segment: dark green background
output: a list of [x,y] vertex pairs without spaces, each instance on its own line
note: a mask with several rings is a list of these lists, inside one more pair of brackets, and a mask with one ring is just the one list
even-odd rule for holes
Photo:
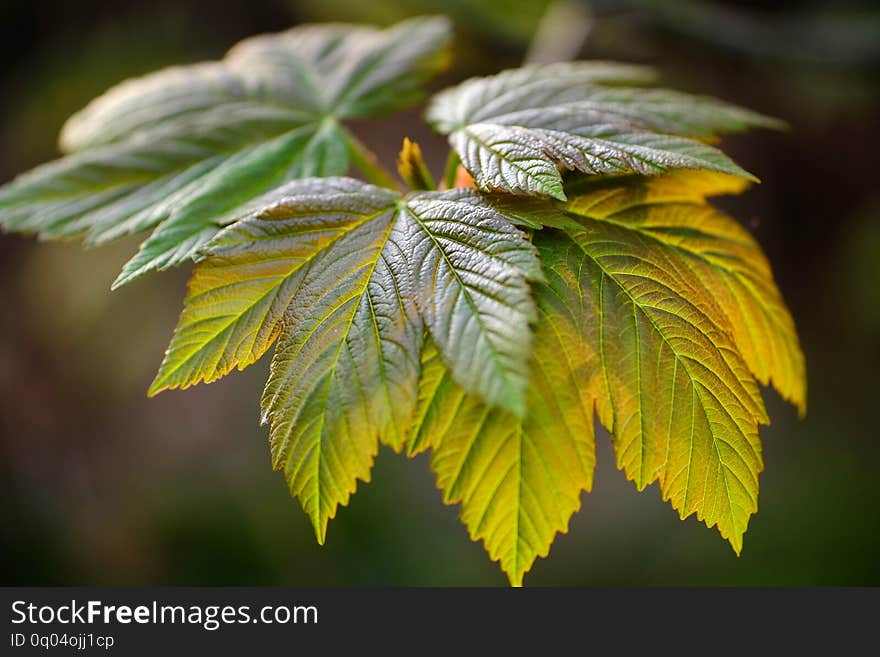
[[[210,386],[144,397],[181,308],[187,270],[154,275],[111,294],[108,286],[138,240],[86,252],[76,244],[42,244],[12,235],[0,240],[0,584],[184,584],[407,585],[504,584],[506,579],[459,523],[456,508],[443,506],[424,456],[412,461],[382,450],[372,478],[330,525],[327,546],[317,547],[306,518],[270,466],[265,430],[258,426],[258,399],[268,360]],[[581,55],[655,64],[672,86],[719,96],[786,119],[793,129],[787,134],[760,132],[727,140],[725,149],[765,182],[744,196],[723,201],[754,232],[766,250],[800,330],[809,369],[809,414],[804,422],[771,391],[764,395],[774,424],[762,430],[766,467],[761,479],[760,511],[751,522],[740,559],[721,538],[692,518],[682,523],[653,486],[640,495],[614,465],[607,434],[600,433],[595,487],[566,533],[526,579],[526,584],[797,584],[880,584],[880,514],[876,482],[880,461],[880,433],[877,429],[880,353],[880,195],[877,180],[880,15],[868,3],[607,1],[590,3],[594,21]],[[0,1],[0,181],[56,155],[55,138],[64,119],[105,88],[124,78],[166,65],[218,57],[239,38],[309,20],[334,19],[392,21],[405,14],[450,8],[458,24],[456,67],[434,86],[521,62],[543,2],[342,1],[80,2]],[[390,162],[405,133],[421,142],[436,172],[446,148],[412,113],[356,128],[364,139]]]

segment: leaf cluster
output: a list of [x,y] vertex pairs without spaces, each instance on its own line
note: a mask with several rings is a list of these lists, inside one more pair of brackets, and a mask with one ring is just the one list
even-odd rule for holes
[[[114,87],[69,120],[61,133],[62,158],[22,175],[0,189],[0,227],[49,239],[80,237],[89,245],[150,231],[113,286],[186,261],[196,261],[183,311],[150,393],[214,381],[276,349],[260,407],[269,431],[273,467],[282,471],[323,543],[328,522],[369,474],[380,443],[413,455],[427,450],[446,502],[461,504],[463,522],[515,584],[548,549],[591,487],[595,458],[594,414],[611,433],[618,464],[640,490],[654,482],[682,518],[692,514],[718,530],[739,553],[750,516],[757,510],[758,478],[762,465],[758,426],[769,421],[757,386],[771,385],[804,412],[805,366],[793,323],[758,244],[735,220],[709,205],[710,196],[742,192],[755,179],[716,147],[719,135],[756,126],[779,127],[779,121],[723,102],[655,87],[649,68],[604,62],[580,62],[521,68],[463,82],[432,97],[425,116],[452,146],[444,180],[438,190],[417,145],[406,139],[398,165],[405,192],[346,127],[346,120],[381,115],[421,100],[423,83],[448,61],[449,24],[444,18],[418,18],[383,30],[349,25],[307,26],[243,41],[221,61],[167,69]],[[368,181],[345,177],[354,165]]]

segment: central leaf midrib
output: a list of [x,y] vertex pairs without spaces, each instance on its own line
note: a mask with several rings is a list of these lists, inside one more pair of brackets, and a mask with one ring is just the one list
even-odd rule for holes
[[[456,268],[450,260],[447,254],[433,234],[423,221],[421,217],[414,212],[410,206],[403,201],[408,215],[412,217],[438,250],[452,275],[456,281],[476,321],[480,327],[484,336],[484,342],[487,344],[492,357],[492,361],[496,363],[496,368],[500,367],[501,371],[505,372],[500,356],[492,340],[488,338],[489,332],[475,303],[472,298],[468,287],[460,277]],[[510,384],[504,376],[505,387]]]
[[[486,150],[503,162],[516,169],[529,179],[537,180],[538,176],[518,164],[518,162],[509,158],[479,137],[475,135],[472,129],[472,125],[465,127],[462,131],[467,137],[477,143],[478,146]],[[556,198],[564,199],[564,194],[561,184],[561,178],[557,181],[551,173],[544,174],[552,179],[551,180],[557,184],[552,186],[538,182],[542,188]],[[531,159],[542,161],[538,155]],[[483,123],[483,125],[493,125],[488,123]],[[498,126],[504,128],[509,126]],[[518,185],[517,188],[522,189]]]
[[[344,303],[347,303],[353,299],[358,299],[358,303],[352,303],[352,311],[346,322],[332,361],[327,370],[327,390],[324,400],[325,406],[330,394],[341,354],[344,348],[363,296],[368,293],[369,285],[386,244],[389,238],[395,222],[396,212],[386,226],[384,236],[377,247],[376,256],[370,266],[368,272],[365,276],[363,286],[356,294],[348,297]],[[323,449],[317,449],[314,468],[315,494],[318,498],[319,509],[320,513],[324,493],[321,479],[321,461],[323,457]],[[319,447],[324,444],[324,427],[327,413],[323,411],[320,415],[319,425],[316,432],[318,439],[317,443]],[[363,225],[372,219],[380,216],[384,212],[390,211],[391,207],[386,207],[358,225]],[[291,419],[291,426],[295,425],[299,418],[305,405],[304,403],[295,417]],[[312,386],[302,399],[309,399],[317,386]],[[291,363],[295,360],[300,351],[297,351],[290,359]],[[286,458],[285,471],[289,465],[291,454]],[[303,347],[309,339],[303,340]]]

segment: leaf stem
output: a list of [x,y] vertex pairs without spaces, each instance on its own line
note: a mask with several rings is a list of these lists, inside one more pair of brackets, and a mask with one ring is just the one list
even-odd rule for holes
[[348,132],[348,151],[354,165],[370,183],[397,190],[401,190],[401,186],[393,174],[384,168],[375,154],[362,142],[352,134]]

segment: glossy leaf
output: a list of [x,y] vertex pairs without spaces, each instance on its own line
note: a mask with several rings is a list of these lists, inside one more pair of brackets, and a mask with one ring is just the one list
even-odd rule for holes
[[69,120],[62,131],[61,146],[70,155],[21,176],[0,190],[0,226],[7,231],[38,233],[43,239],[84,236],[87,243],[100,244],[124,235],[154,229],[135,257],[126,264],[115,285],[120,285],[154,269],[163,269],[191,257],[222,226],[247,213],[250,201],[286,181],[300,177],[340,175],[348,170],[350,140],[339,120],[379,114],[407,105],[419,99],[421,83],[442,64],[450,26],[444,18],[413,19],[385,30],[349,25],[307,26],[242,41],[221,61],[167,69],[114,87]]
[[582,178],[568,184],[569,202],[533,201],[524,208],[531,223],[547,215],[546,228],[534,234],[547,281],[532,286],[539,312],[526,413],[522,419],[488,406],[456,385],[430,347],[423,358],[420,400],[409,450],[414,453],[430,448],[432,465],[447,503],[461,503],[463,521],[474,539],[482,539],[491,558],[498,560],[513,584],[519,584],[535,558],[546,555],[557,531],[565,531],[571,514],[579,508],[579,493],[591,487],[593,464],[593,407],[611,432],[618,463],[640,490],[659,479],[661,492],[684,517],[693,514],[719,531],[739,553],[750,515],[757,510],[758,475],[762,468],[757,426],[768,420],[754,379],[773,384],[802,410],[805,402],[805,368],[793,324],[757,243],[734,221],[708,205],[706,196],[743,191],[743,178],[709,172],[682,171],[659,177],[627,176],[609,179]]
[[561,304],[553,271],[548,269],[549,283],[535,285],[535,296],[539,312],[525,418],[520,418],[500,408],[492,408],[475,395],[468,394],[454,382],[433,348],[428,348],[423,359],[419,408],[409,451],[413,454],[431,448],[431,463],[446,503],[461,503],[462,519],[474,540],[482,540],[491,559],[498,560],[513,585],[518,586],[536,558],[546,556],[557,532],[566,532],[571,515],[580,508],[580,494],[591,489],[595,457],[592,401],[587,383],[599,370],[596,359],[584,343],[581,333],[581,309]]
[[410,232],[409,257],[414,280],[421,291],[416,300],[431,335],[455,379],[467,390],[478,394],[490,404],[500,406],[517,415],[523,415],[532,335],[527,326],[536,318],[527,280],[540,280],[542,275],[534,249],[500,212],[475,190],[451,190],[447,192],[428,192],[412,195],[407,202]]
[[616,85],[644,81],[644,70],[585,63],[516,69],[485,78],[474,78],[435,96],[428,110],[428,120],[441,132],[449,135],[449,141],[481,189],[565,198],[559,168],[597,174],[633,172],[647,174],[663,173],[675,168],[710,169],[753,178],[719,150],[697,139],[758,125],[777,127],[780,122],[716,100],[665,90],[624,87]]
[[[329,521],[369,475],[380,443],[414,454],[427,450],[446,503],[460,503],[463,522],[516,586],[567,525],[592,483],[595,456],[594,413],[611,432],[618,465],[640,490],[654,482],[683,518],[692,514],[720,531],[738,553],[757,499],[762,460],[757,426],[768,421],[758,384],[772,385],[803,414],[807,405],[805,367],[795,328],[760,246],[737,222],[707,203],[712,195],[742,192],[751,176],[714,147],[717,135],[754,126],[779,127],[778,121],[711,99],[648,87],[653,73],[645,67],[599,62],[527,67],[467,81],[434,97],[427,116],[453,145],[441,186],[456,188],[438,192],[418,146],[405,138],[397,170],[414,192],[402,193],[380,162],[341,125],[344,119],[371,116],[413,103],[427,77],[441,65],[450,26],[437,18],[411,20],[385,30],[347,25],[309,26],[241,42],[222,61],[170,69],[116,86],[67,122],[60,141],[67,155],[0,188],[0,228],[54,238],[80,236],[93,245],[145,230],[153,230],[115,284],[193,257],[196,261],[183,311],[150,393],[212,381],[253,363],[276,345],[260,415],[269,426],[273,467],[282,471],[323,543]],[[342,177],[351,162],[381,187]]]
[[345,178],[295,180],[275,192],[276,202],[224,230],[201,252],[206,258],[195,268],[183,315],[151,392],[215,379],[235,368],[250,365],[280,336],[263,400],[263,419],[271,424],[270,439],[275,467],[284,470],[294,494],[300,498],[321,540],[338,504],[345,504],[359,479],[367,479],[379,439],[399,448],[407,438],[416,397],[423,326],[433,335],[458,382],[493,403],[522,414],[534,312],[527,281],[541,276],[534,249],[520,232],[472,190],[415,193],[404,198],[395,192]]
[[803,409],[805,390],[803,360],[793,326],[757,243],[732,220],[705,204],[706,195],[742,189],[741,180],[708,172],[683,172],[659,178],[630,177],[617,181],[584,181],[572,187],[566,212],[581,224],[581,228],[541,232],[537,245],[545,267],[578,272],[580,286],[570,288],[567,302],[589,308],[585,328],[599,357],[604,380],[592,389],[601,422],[612,431],[618,463],[640,489],[659,479],[662,495],[685,517],[694,513],[709,526],[715,526],[739,553],[750,515],[757,511],[758,475],[762,468],[757,426],[768,421],[755,379],[774,382],[784,395]]
[[[325,181],[305,180],[290,187],[291,196],[261,214],[230,227],[212,246],[212,257],[205,264],[224,260],[234,270],[199,267],[196,276],[220,276],[228,286],[213,298],[220,303],[232,301],[232,326],[246,334],[258,326],[268,339],[270,325],[282,331],[262,401],[263,421],[271,424],[270,439],[274,468],[284,470],[291,492],[299,498],[323,544],[328,519],[334,517],[338,505],[345,505],[359,478],[367,481],[380,436],[390,442],[399,442],[408,425],[416,399],[422,326],[414,306],[412,280],[400,252],[406,247],[405,216],[398,212],[394,193],[350,180],[335,181],[332,194]],[[196,318],[190,326],[198,326],[202,316],[215,317],[215,308],[201,306],[191,297],[188,313]],[[264,280],[260,292],[235,287],[241,280]],[[221,351],[228,343],[207,346],[209,355],[227,354],[233,364],[237,353]],[[311,197],[317,181],[324,194]],[[269,345],[265,339],[255,346],[262,351]],[[251,344],[248,357],[258,353]],[[269,296],[275,306],[263,305]],[[259,318],[252,315],[260,307]]]

